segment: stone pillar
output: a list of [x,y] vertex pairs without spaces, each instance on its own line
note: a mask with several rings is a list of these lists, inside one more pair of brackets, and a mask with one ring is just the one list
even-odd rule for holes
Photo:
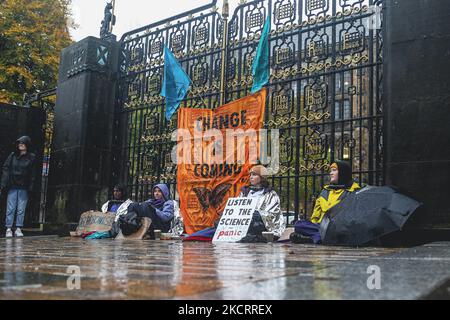
[[110,183],[115,96],[118,61],[119,45],[114,38],[107,41],[92,37],[88,37],[63,50],[61,56],[55,113],[54,132],[50,164],[46,222],[59,223],[78,222],[81,213],[91,209],[98,209],[101,202],[106,200]]
[[430,0],[387,0],[385,9],[384,102],[386,118],[385,124],[386,132],[386,184],[394,185],[424,204],[424,206],[415,219],[414,226],[422,229],[428,227],[441,228],[450,226],[450,204],[448,200],[450,196],[450,1]]

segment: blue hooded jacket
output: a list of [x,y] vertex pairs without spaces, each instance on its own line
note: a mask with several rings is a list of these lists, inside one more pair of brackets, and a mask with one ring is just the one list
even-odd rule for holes
[[162,192],[164,198],[162,203],[159,203],[153,198],[145,202],[150,204],[154,208],[157,215],[162,221],[166,223],[171,221],[174,217],[174,205],[172,200],[170,200],[170,195],[169,190],[166,184],[158,184],[153,187],[152,192],[152,197],[154,192],[155,188],[159,188]]

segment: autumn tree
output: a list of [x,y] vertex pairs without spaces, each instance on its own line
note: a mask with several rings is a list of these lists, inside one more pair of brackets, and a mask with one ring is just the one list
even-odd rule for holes
[[68,30],[74,26],[70,11],[71,0],[0,0],[0,102],[21,104],[25,93],[30,94],[52,88],[56,86],[60,53],[62,49],[73,43]]

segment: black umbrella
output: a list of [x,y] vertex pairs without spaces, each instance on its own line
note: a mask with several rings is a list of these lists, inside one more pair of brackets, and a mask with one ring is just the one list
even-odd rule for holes
[[338,245],[359,246],[401,229],[410,217],[421,204],[414,200],[401,194],[389,187],[378,187],[368,186],[360,190],[350,193],[338,204],[329,210],[325,216],[320,226],[320,232],[323,245]]

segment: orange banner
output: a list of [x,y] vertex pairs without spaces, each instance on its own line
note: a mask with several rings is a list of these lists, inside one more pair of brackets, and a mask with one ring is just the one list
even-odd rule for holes
[[263,125],[267,91],[263,90],[255,94],[219,107],[215,110],[205,109],[181,108],[178,115],[177,176],[177,187],[180,198],[180,208],[184,221],[185,229],[188,234],[213,226],[215,221],[219,218],[226,204],[228,198],[237,196],[243,186],[249,183],[249,170],[257,162],[259,155],[260,130]]

